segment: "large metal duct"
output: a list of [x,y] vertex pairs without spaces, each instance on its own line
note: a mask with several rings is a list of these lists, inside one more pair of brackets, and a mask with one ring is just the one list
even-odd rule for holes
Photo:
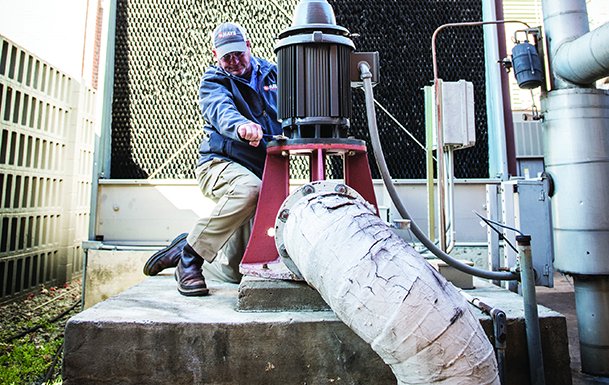
[[546,37],[549,47],[551,62],[553,83],[555,88],[564,88],[577,85],[589,86],[595,81],[609,75],[609,27],[608,23],[590,32],[585,0],[543,0],[543,14]]
[[544,101],[544,138],[546,170],[553,177],[555,193],[551,200],[554,211],[554,241],[556,252],[555,268],[565,272],[589,275],[609,275],[609,212],[606,195],[609,184],[609,128],[607,124],[609,117],[609,108],[606,91],[590,89],[573,88],[553,91],[551,96]]
[[544,141],[544,152],[547,171],[553,180],[552,211],[556,269],[574,276],[576,307],[580,340],[582,371],[591,374],[609,376],[609,279],[609,209],[606,195],[609,188],[609,92],[592,88],[591,83],[608,74],[609,65],[609,29],[606,25],[593,32],[589,31],[585,0],[544,0],[543,7],[545,31],[549,49],[552,88],[542,100]]
[[583,85],[590,84],[599,79],[609,75],[609,22],[600,27],[571,42],[560,47],[556,54],[554,61],[554,71],[563,78],[574,83]]
[[573,275],[575,284],[575,297],[579,330],[582,370],[588,373],[609,376],[609,370],[609,269],[609,209],[606,196],[609,185],[609,93],[603,90],[572,88],[550,92],[542,104],[544,112],[544,138],[546,170],[553,177],[555,192],[552,198],[552,207],[556,269]]

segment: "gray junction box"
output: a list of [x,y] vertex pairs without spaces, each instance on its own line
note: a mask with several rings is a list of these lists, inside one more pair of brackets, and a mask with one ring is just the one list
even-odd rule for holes
[[[473,83],[464,80],[460,80],[456,82],[447,82],[440,80],[440,99],[443,134],[443,143],[445,147],[451,147],[455,149],[467,148],[475,145],[475,121],[474,98]],[[433,137],[434,149],[437,145],[437,120],[435,105],[435,86],[425,86],[424,90],[426,94],[431,92],[431,97],[426,97],[425,100],[430,105],[426,105],[426,109],[427,113],[431,113],[433,124]]]
[[[503,223],[519,230],[523,233],[532,236],[531,247],[533,262],[533,267],[535,271],[535,282],[537,286],[553,287],[553,264],[554,258],[552,232],[551,207],[546,186],[543,179],[520,179],[508,181],[501,183],[501,204]],[[504,245],[504,255],[503,266],[512,267],[516,261],[517,253],[507,245]],[[503,229],[503,236],[515,246],[515,238],[517,234],[512,230]]]

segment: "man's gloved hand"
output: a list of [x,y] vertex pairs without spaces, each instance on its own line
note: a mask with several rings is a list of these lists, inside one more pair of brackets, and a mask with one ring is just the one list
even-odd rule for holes
[[263,137],[263,132],[262,127],[258,124],[252,122],[240,125],[237,129],[238,136],[242,139],[249,142],[249,145],[256,147],[259,145],[260,141]]

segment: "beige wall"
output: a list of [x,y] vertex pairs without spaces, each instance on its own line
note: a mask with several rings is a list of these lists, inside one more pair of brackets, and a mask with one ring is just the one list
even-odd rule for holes
[[1,137],[0,160],[0,300],[24,293],[42,284],[62,284],[82,270],[82,241],[87,238],[89,218],[94,136],[94,92],[58,69],[0,35],[0,133]]

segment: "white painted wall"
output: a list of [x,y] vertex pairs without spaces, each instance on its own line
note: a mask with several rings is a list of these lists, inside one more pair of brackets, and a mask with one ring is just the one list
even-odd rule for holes
[[[133,245],[160,245],[168,242],[180,233],[189,231],[200,215],[212,209],[213,201],[202,197],[195,180],[101,180],[99,186],[96,223],[96,235],[103,235],[104,242]],[[480,226],[480,221],[471,210],[475,210],[485,216],[486,193],[485,189],[486,183],[498,183],[491,180],[457,180],[455,194],[456,239],[458,243],[470,243],[487,244],[487,228]],[[398,180],[396,185],[404,204],[412,217],[423,229],[427,228],[426,183],[421,180]],[[377,201],[385,220],[399,219],[400,217],[392,203],[381,181],[376,180],[374,184]],[[410,238],[406,230],[400,230],[405,238]],[[299,186],[295,184],[292,189]]]

